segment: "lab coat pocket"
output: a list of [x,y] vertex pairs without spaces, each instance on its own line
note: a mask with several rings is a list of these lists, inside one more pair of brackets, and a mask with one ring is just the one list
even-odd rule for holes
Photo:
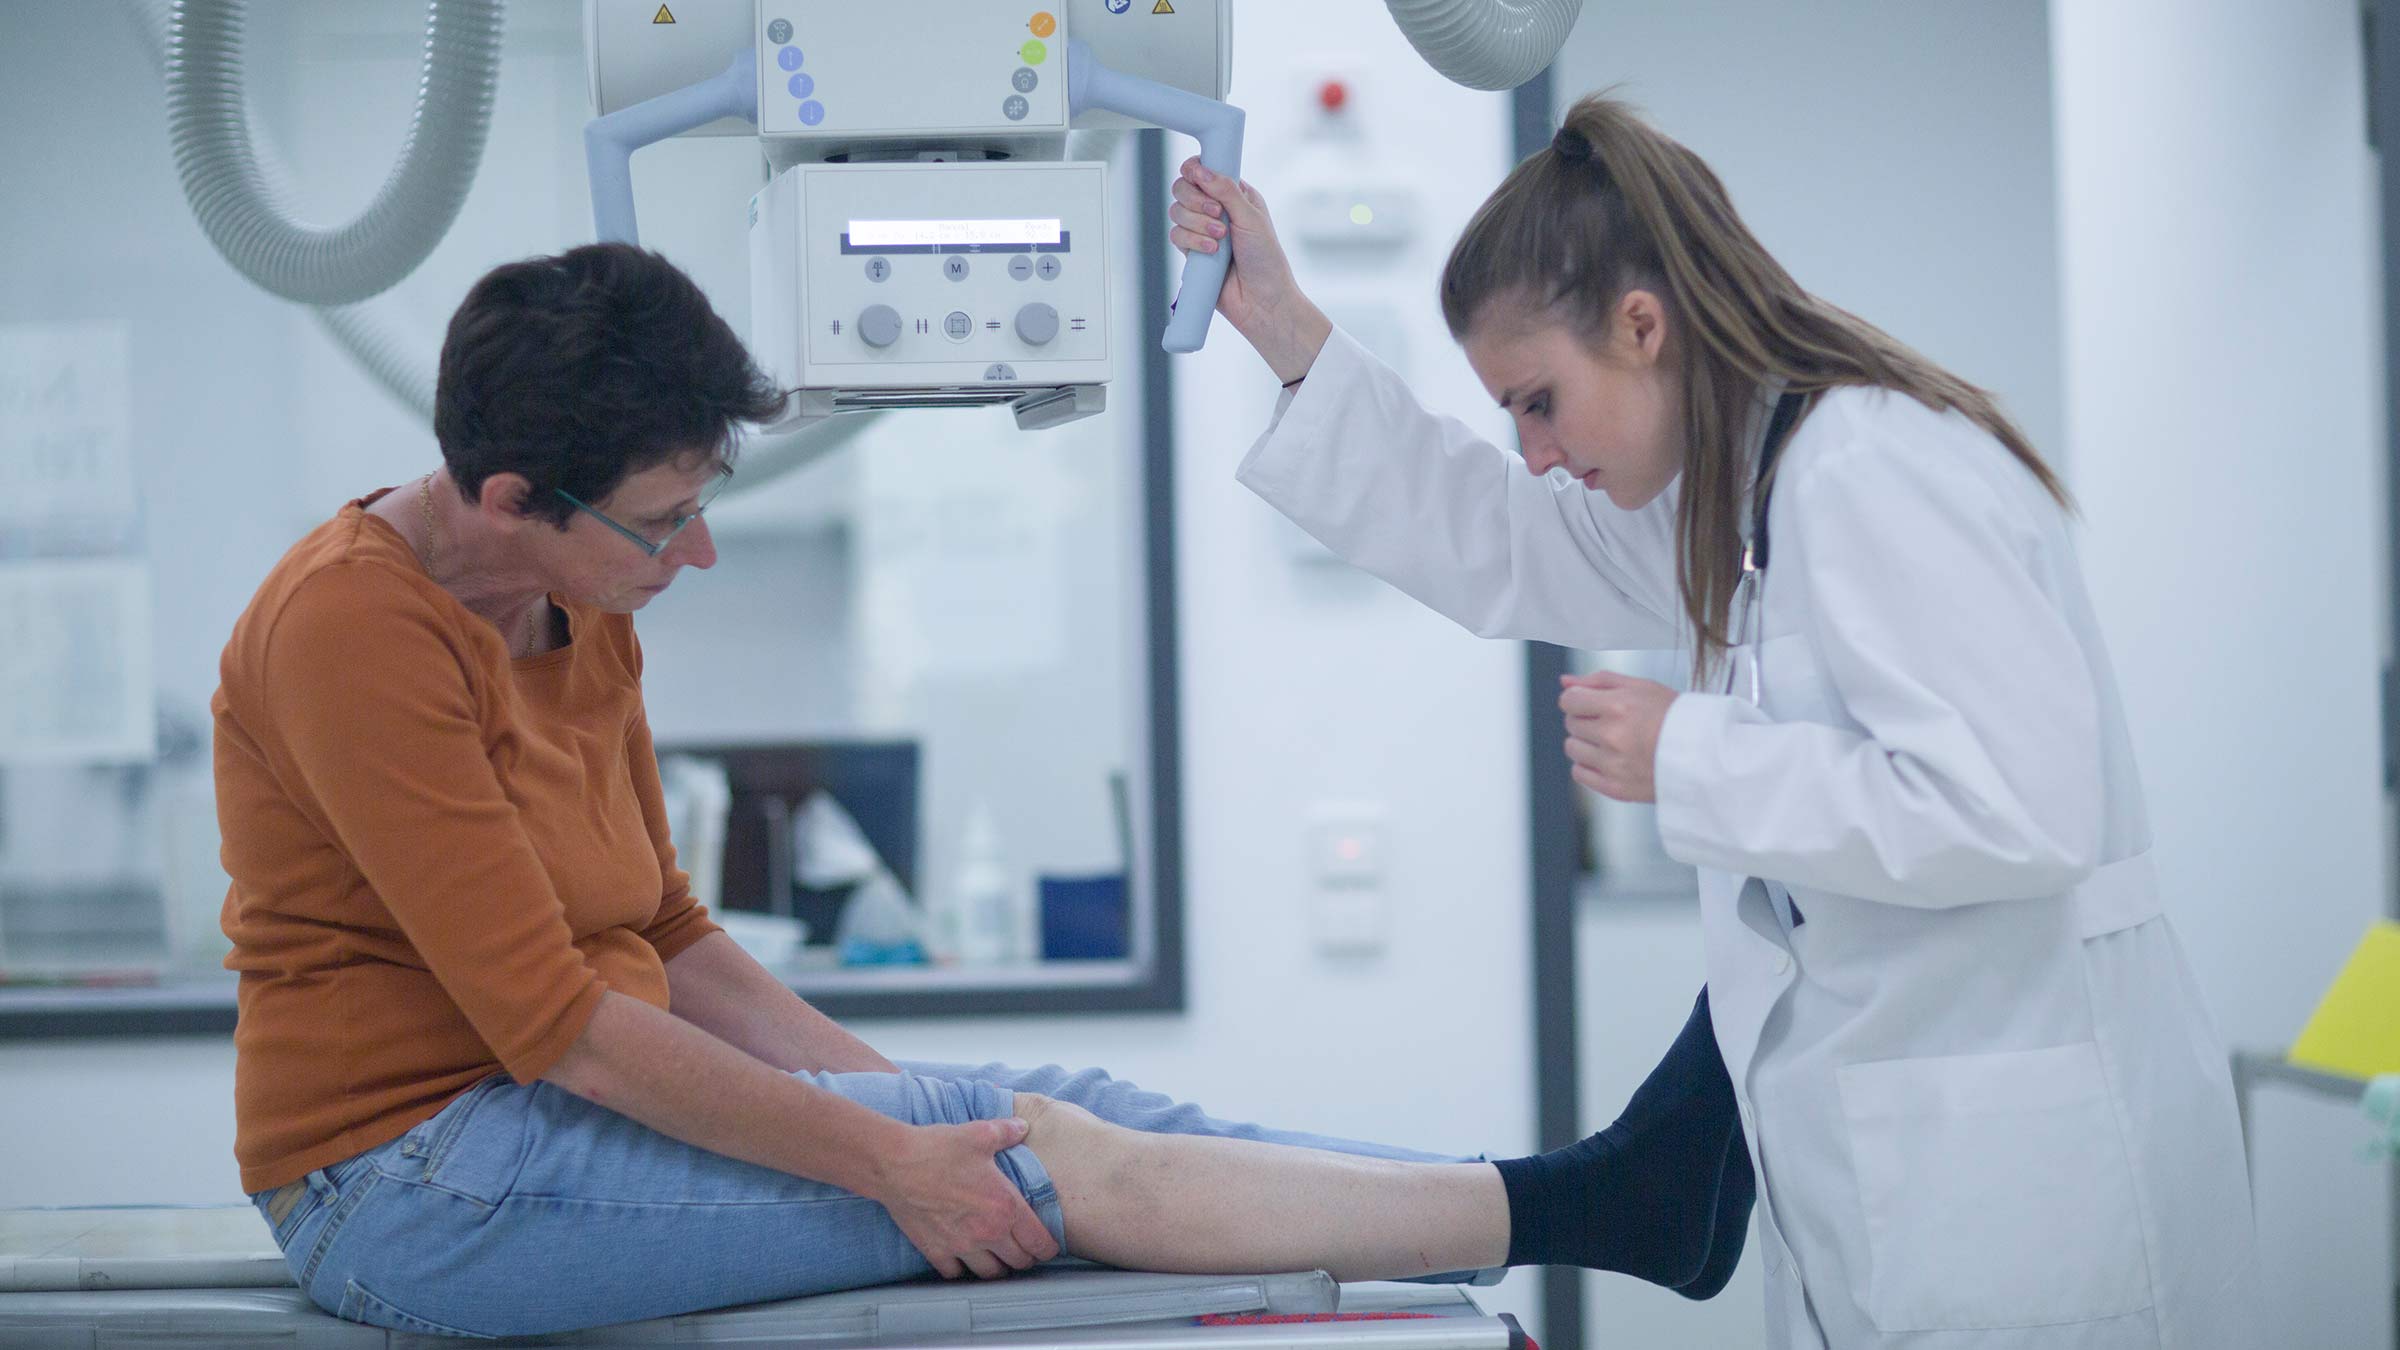
[[2006,1328],[2083,1322],[2135,1313],[2151,1305],[2147,1261],[2132,1178],[2096,1045],[2084,1043],[2037,1050],[1861,1063],[1839,1069],[1839,1086],[1869,1247],[1860,1298],[1870,1318],[1885,1332]]

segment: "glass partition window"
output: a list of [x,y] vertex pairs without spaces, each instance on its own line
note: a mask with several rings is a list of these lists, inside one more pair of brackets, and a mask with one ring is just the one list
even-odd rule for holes
[[[878,413],[823,452],[760,441],[706,519],[721,556],[641,613],[646,697],[680,862],[739,942],[835,1011],[912,1013],[1176,1006],[1181,997],[1172,782],[1172,624],[1162,366],[1150,356],[1165,310],[1163,194],[1164,147],[1148,133],[1074,147],[1109,159],[1112,379],[1104,413],[1045,431],[1019,432],[1005,410]],[[243,281],[209,246],[184,199],[168,140],[158,52],[139,24],[43,6],[15,17],[0,62],[11,190],[0,201],[0,577],[0,1034],[222,1028],[231,1024],[208,711],[223,642],[260,581],[290,544],[356,496],[414,479],[438,462],[425,406],[444,323],[475,277],[501,261],[564,249],[592,237],[580,131],[588,114],[579,9],[570,5],[512,8],[492,125],[475,187],[443,243],[399,286],[338,316],[283,302]],[[414,106],[425,14],[412,0],[252,8],[249,105],[261,144],[305,220],[345,221],[374,198]],[[643,241],[692,273],[736,333],[750,328],[746,203],[764,179],[755,140],[689,139],[643,151],[635,177]],[[335,331],[338,320],[386,339],[379,380]]]
[[711,518],[721,562],[704,584],[672,590],[643,615],[647,689],[680,844],[731,931],[803,987],[888,986],[921,972],[943,983],[1105,982],[1133,978],[1149,954],[1149,923],[1140,921],[1135,790],[1147,734],[1138,637],[1144,630],[1137,460],[1127,453],[1124,403],[1107,413],[1042,433],[1018,432],[1006,410],[888,415],[835,456],[717,508]]

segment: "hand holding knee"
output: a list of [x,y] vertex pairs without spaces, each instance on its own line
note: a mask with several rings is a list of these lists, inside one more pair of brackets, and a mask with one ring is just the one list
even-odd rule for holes
[[1011,1269],[1025,1269],[1057,1255],[1058,1245],[1021,1194],[993,1160],[996,1154],[1026,1141],[1029,1123],[1021,1117],[911,1128],[902,1151],[884,1160],[874,1198],[884,1205],[903,1232],[941,1276],[953,1279],[965,1272],[992,1279]]

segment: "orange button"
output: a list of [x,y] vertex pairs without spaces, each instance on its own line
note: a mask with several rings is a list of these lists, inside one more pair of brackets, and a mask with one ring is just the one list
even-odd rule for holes
[[1052,36],[1056,30],[1056,19],[1052,13],[1045,11],[1033,14],[1029,27],[1034,36],[1044,38]]

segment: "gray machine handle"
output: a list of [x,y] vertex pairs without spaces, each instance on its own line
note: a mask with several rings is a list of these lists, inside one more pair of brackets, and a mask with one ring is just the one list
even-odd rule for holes
[[[1184,132],[1200,140],[1202,164],[1210,170],[1239,180],[1245,119],[1241,108],[1154,81],[1117,72],[1101,63],[1082,40],[1070,39],[1068,46],[1069,96],[1071,115],[1091,108],[1115,112],[1170,130]],[[1170,353],[1188,353],[1201,349],[1233,257],[1229,238],[1213,254],[1189,253],[1161,345]]]

